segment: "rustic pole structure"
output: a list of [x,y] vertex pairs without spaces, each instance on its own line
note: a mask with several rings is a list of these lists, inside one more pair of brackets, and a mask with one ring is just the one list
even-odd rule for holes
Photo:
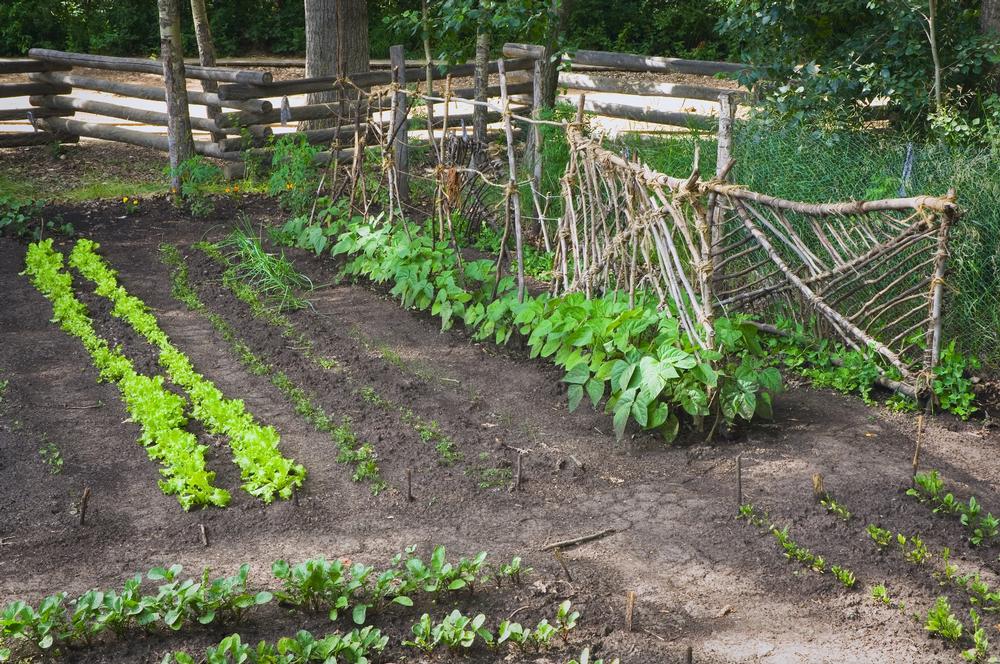
[[507,191],[507,203],[508,209],[513,206],[515,242],[517,265],[518,301],[523,303],[525,294],[525,286],[521,216],[521,204],[519,190],[517,184],[517,173],[515,157],[513,130],[510,109],[510,103],[507,91],[507,83],[504,62],[501,58],[498,62],[498,71],[501,93],[501,105],[503,109],[503,118],[507,149],[509,173],[509,179]]
[[404,90],[406,83],[406,74],[404,50],[402,45],[395,45],[390,48],[390,60],[395,76],[395,82],[397,89],[394,96],[395,106],[393,117],[393,162],[397,196],[401,210],[410,203],[408,166],[407,101]]
[[180,190],[181,183],[179,166],[195,154],[189,114],[180,27],[180,16],[178,0],[158,0],[159,26],[161,38],[161,55],[168,116],[168,145],[172,187],[175,193]]

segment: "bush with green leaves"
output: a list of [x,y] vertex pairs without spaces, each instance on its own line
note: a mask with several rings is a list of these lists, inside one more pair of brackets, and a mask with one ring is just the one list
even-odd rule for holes
[[321,148],[309,144],[301,134],[296,136],[284,136],[274,139],[272,145],[272,167],[267,186],[268,193],[278,198],[281,206],[294,216],[306,214],[313,204],[319,179],[319,172],[315,163],[315,158]]
[[202,156],[196,155],[180,163],[174,170],[168,169],[168,173],[171,178],[178,178],[180,182],[180,189],[172,191],[175,196],[179,196],[194,217],[203,217],[212,214],[215,209],[215,204],[211,197],[214,188],[223,176],[220,168],[209,162]]
[[259,425],[246,410],[243,401],[226,398],[216,386],[195,370],[187,356],[175,347],[159,326],[156,317],[140,299],[129,294],[117,281],[116,274],[97,252],[99,245],[87,239],[82,239],[75,244],[70,260],[71,265],[96,285],[95,293],[113,302],[112,315],[122,319],[159,351],[159,362],[173,382],[182,388],[191,399],[193,416],[202,421],[210,432],[227,436],[234,463],[240,468],[244,490],[266,503],[272,502],[275,498],[290,499],[295,489],[302,486],[305,476],[304,467],[283,456],[279,450],[280,437],[273,427]]

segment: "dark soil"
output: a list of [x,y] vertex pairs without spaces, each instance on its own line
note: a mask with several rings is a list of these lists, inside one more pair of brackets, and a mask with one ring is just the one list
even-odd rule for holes
[[[437,320],[405,311],[375,288],[338,281],[330,260],[288,252],[319,288],[306,295],[312,306],[288,315],[321,356],[337,360],[335,368],[321,368],[222,286],[219,267],[191,246],[200,239],[221,239],[240,211],[265,224],[282,218],[268,201],[222,201],[213,219],[194,220],[172,210],[166,201],[147,201],[140,216],[120,218],[113,203],[53,209],[98,243],[125,287],[150,305],[173,342],[229,397],[243,399],[256,418],[279,429],[285,454],[304,464],[310,474],[298,499],[264,506],[239,489],[238,471],[226,458],[224,442],[199,434],[213,448],[209,465],[234,498],[229,508],[186,512],[157,488],[158,470],[141,447],[114,386],[100,383],[82,345],[50,322],[52,308],[22,275],[24,245],[0,238],[0,381],[8,380],[0,408],[0,603],[120,585],[126,577],[159,564],[180,563],[193,575],[205,567],[226,575],[248,561],[256,584],[271,587],[270,561],[335,555],[379,566],[410,543],[426,556],[435,544],[445,544],[453,557],[487,550],[494,564],[519,554],[533,570],[521,588],[483,589],[379,616],[377,623],[393,640],[386,661],[420,660],[397,644],[424,610],[440,619],[455,604],[467,612],[484,612],[493,624],[517,611],[517,620],[532,624],[570,597],[583,618],[571,644],[538,661],[564,661],[588,644],[600,656],[619,655],[624,663],[681,661],[689,645],[696,661],[926,662],[958,660],[958,648],[927,636],[921,620],[938,595],[947,595],[957,616],[968,624],[968,599],[931,577],[946,546],[963,572],[979,571],[995,586],[998,547],[969,548],[960,523],[906,497],[913,446],[913,418],[866,407],[857,399],[798,386],[777,398],[775,422],[757,424],[741,439],[727,443],[666,446],[643,435],[615,443],[607,416],[584,409],[568,414],[559,371],[518,351],[470,341],[460,330],[440,334]],[[171,295],[170,270],[158,259],[160,242],[174,243],[188,259],[195,288],[207,308],[231,324],[251,350],[279,368],[334,417],[349,416],[360,439],[374,444],[388,489],[377,496],[351,478],[328,435],[314,430],[270,381],[247,370],[201,312],[189,310]],[[936,419],[925,434],[921,466],[938,469],[957,496],[976,495],[986,510],[1000,510],[994,433],[981,425]],[[213,625],[107,641],[68,658],[80,662],[158,662],[166,650],[202,648],[233,630]],[[844,590],[829,572],[819,575],[786,560],[773,537],[736,519],[734,459],[742,454],[744,493],[803,546],[858,575],[855,590]],[[77,292],[87,303],[100,333],[121,345],[140,370],[158,374],[155,356],[76,275]],[[271,605],[255,612],[239,629],[247,641],[288,635],[303,627],[321,633],[347,627]],[[896,551],[879,554],[864,531],[869,523],[923,538],[934,557],[922,566],[909,563]],[[453,439],[463,459],[448,467],[401,415],[403,406]],[[845,524],[813,500],[811,476],[821,472],[828,491],[854,515]],[[611,528],[616,534],[564,551],[565,569],[542,545]],[[868,588],[883,581],[902,609],[873,604]],[[56,475],[38,454],[48,442],[57,445],[65,464]],[[634,631],[624,630],[625,594],[632,589],[638,598]],[[80,527],[75,505],[84,487],[92,489],[86,526]],[[511,493],[506,478],[521,450],[523,484]],[[415,502],[406,501],[406,469],[413,470]],[[472,661],[495,661],[498,655],[477,649]],[[206,526],[210,546],[200,543],[199,523]],[[376,405],[362,395],[375,393],[388,405]]]

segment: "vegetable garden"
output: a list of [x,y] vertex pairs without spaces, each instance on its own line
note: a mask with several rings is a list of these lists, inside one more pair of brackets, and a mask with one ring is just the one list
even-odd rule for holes
[[499,105],[480,101],[500,116],[498,141],[486,145],[413,110],[450,97],[399,87],[351,93],[344,106],[378,109],[338,136],[327,165],[314,160],[319,148],[293,138],[273,140],[270,168],[248,161],[247,180],[223,184],[216,167],[198,156],[171,174],[183,183],[171,196],[8,211],[21,217],[0,240],[0,468],[6,481],[0,487],[0,661],[299,662],[491,661],[603,662],[862,661],[992,661],[1000,531],[990,403],[975,396],[977,366],[945,335],[949,234],[964,222],[954,194],[818,204],[774,198],[727,181],[732,162],[703,178],[697,153],[688,173],[660,173],[600,132],[579,107],[531,117],[513,115],[501,60]]

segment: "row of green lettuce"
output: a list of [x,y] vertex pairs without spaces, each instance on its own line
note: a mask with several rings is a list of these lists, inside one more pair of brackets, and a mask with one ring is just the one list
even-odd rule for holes
[[184,390],[192,402],[192,415],[203,423],[211,434],[227,437],[234,461],[240,469],[244,490],[268,504],[276,498],[289,499],[295,489],[301,486],[306,474],[304,467],[283,456],[279,448],[280,436],[273,427],[259,425],[246,409],[243,400],[226,398],[214,384],[196,371],[187,357],[175,347],[159,326],[156,318],[139,298],[131,295],[117,281],[115,273],[97,252],[99,245],[87,239],[81,239],[74,245],[69,263],[95,285],[95,293],[110,300],[113,304],[112,315],[123,320],[159,351],[159,362],[172,382]]
[[[74,295],[72,275],[64,268],[64,256],[53,248],[51,239],[28,246],[25,271],[37,289],[52,302],[55,322],[83,343],[102,379],[117,384],[131,419],[142,429],[139,440],[151,458],[162,464],[160,487],[167,495],[175,495],[184,509],[204,505],[227,506],[231,497],[227,491],[213,485],[216,474],[207,470],[205,460],[207,446],[198,444],[196,436],[185,430],[187,400],[164,387],[164,376],[150,377],[137,373],[131,360],[96,334],[86,306]],[[214,384],[195,371],[188,358],[170,342],[145,304],[118,285],[114,273],[96,252],[97,244],[81,239],[74,248],[69,263],[97,286],[95,292],[113,302],[112,314],[124,320],[159,350],[159,359],[171,381],[185,390],[193,405],[191,415],[202,422],[211,433],[227,436],[235,463],[240,467],[245,491],[269,504],[276,497],[289,498],[305,477],[305,468],[280,455],[278,433],[271,427],[260,426],[246,410],[242,401],[226,399]]]
[[296,217],[273,236],[279,241],[344,258],[343,274],[389,285],[404,307],[428,311],[441,319],[442,331],[461,321],[474,338],[506,345],[516,331],[525,339],[532,358],[545,357],[564,370],[571,410],[588,398],[595,408],[603,401],[620,439],[630,421],[672,442],[684,424],[707,428],[710,436],[723,423],[727,428],[758,415],[770,416],[773,395],[782,389],[781,375],[769,365],[756,328],[739,318],[720,318],[714,324],[717,349],[708,351],[695,347],[680,329],[675,312],[663,311],[652,298],[641,297],[635,306],[629,306],[628,297],[620,293],[589,299],[578,293],[554,298],[548,294],[528,295],[519,303],[512,277],[497,278],[495,263],[489,260],[461,260],[449,242],[437,241],[416,223],[388,225],[379,218],[347,218],[336,204],[331,213],[318,215],[319,223],[309,224]]
[[206,446],[198,444],[196,437],[186,430],[185,399],[165,389],[163,376],[149,377],[136,372],[131,361],[116,348],[112,349],[95,331],[86,307],[74,294],[72,276],[63,269],[64,256],[52,248],[52,238],[29,246],[26,257],[26,272],[34,285],[52,304],[54,321],[65,331],[81,341],[100,373],[100,379],[113,383],[117,386],[132,421],[139,425],[141,431],[139,441],[145,448],[149,457],[162,465],[160,487],[166,495],[175,495],[184,509],[199,505],[226,506],[230,499],[228,492],[213,485],[215,474],[207,470],[205,464]]

